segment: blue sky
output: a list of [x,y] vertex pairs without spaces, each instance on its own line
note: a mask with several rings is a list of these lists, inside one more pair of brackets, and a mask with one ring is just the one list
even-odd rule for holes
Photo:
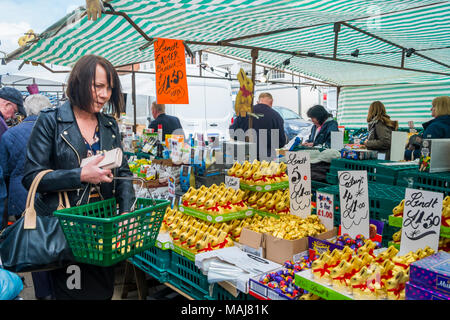
[[[19,47],[17,40],[31,29],[36,33],[40,33],[64,16],[78,7],[85,5],[85,0],[0,0],[0,51],[9,53]],[[18,63],[13,62],[5,66],[0,66],[0,74],[17,71]],[[0,57],[4,56],[0,52]]]

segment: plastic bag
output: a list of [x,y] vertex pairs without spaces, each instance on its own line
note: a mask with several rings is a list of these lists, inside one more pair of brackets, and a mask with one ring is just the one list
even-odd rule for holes
[[0,300],[12,300],[16,298],[20,293],[23,289],[23,283],[20,277],[16,274],[8,271],[4,269],[0,269]]
[[236,266],[220,260],[218,259],[207,259],[202,262],[201,270],[208,275],[208,283],[214,283],[224,281],[231,281],[236,280],[239,276],[245,274],[249,274],[237,266]]

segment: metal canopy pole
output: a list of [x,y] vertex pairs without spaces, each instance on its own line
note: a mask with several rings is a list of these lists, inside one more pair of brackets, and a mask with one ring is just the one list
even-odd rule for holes
[[[215,51],[204,50],[204,52],[205,52],[216,55],[226,58],[246,63],[251,64],[251,62],[247,60],[230,56],[229,56],[225,54],[214,52]],[[279,68],[273,67],[269,65],[265,65],[256,63],[256,66],[264,67],[265,68],[271,70],[283,72],[286,74],[291,75],[296,75],[295,73],[283,70]],[[309,80],[314,81],[321,83],[323,83],[329,86],[336,87],[336,84],[333,84],[325,81],[312,78],[311,78],[307,76],[298,74],[302,77]]]
[[339,99],[341,88],[339,85],[337,88],[337,92],[336,107],[336,117],[337,117],[339,109]]
[[134,118],[133,131],[136,135],[137,130],[136,115],[136,95],[135,80],[135,76],[134,65],[132,65],[132,96],[133,112]]
[[[363,34],[364,34],[375,39],[396,47],[400,49],[402,49],[402,69],[404,65],[404,52],[407,48],[380,37],[371,33],[354,26],[346,22],[342,22],[342,26],[343,25]],[[422,58],[430,61],[443,66],[450,69],[450,65],[446,64],[424,55],[416,52],[412,53]]]
[[333,58],[335,58],[337,57],[338,41],[338,35],[341,29],[341,27],[340,23],[335,23],[334,26],[334,32],[335,34],[334,43]]
[[202,52],[201,50],[198,52],[199,56],[199,75],[201,78],[202,74]]
[[[252,115],[254,111],[253,107],[254,101],[255,86],[256,88],[255,81],[256,65],[256,61],[258,57],[258,50],[253,49],[251,50],[252,64],[252,73],[251,78],[253,85],[252,95],[251,110],[250,108]],[[249,116],[249,129],[252,129],[253,122],[253,118],[250,114]]]
[[[318,24],[299,27],[293,27],[282,29],[269,31],[255,34],[247,35],[239,37],[232,38],[219,41],[221,43],[225,43],[254,38],[282,33],[291,31],[295,31],[308,28],[320,27],[331,23],[329,21],[324,23],[320,23]],[[381,16],[393,14],[401,13],[418,9],[426,7],[438,5],[443,4],[449,1],[440,1],[442,2],[428,4],[410,8],[405,9],[396,11],[392,11],[378,14],[377,16]],[[365,16],[357,18],[341,21],[336,22],[355,21],[362,20],[371,18],[374,16]]]
[[223,45],[218,44],[214,42],[188,41],[185,42],[192,44],[210,46],[224,46],[237,48],[250,50],[255,49],[262,51],[287,55],[291,55],[294,57],[301,57],[317,59],[340,62],[344,62],[352,64],[356,64],[374,66],[406,71],[419,72],[424,73],[441,75],[450,76],[450,73],[433,71],[416,69],[408,68],[403,68],[396,66],[368,62],[349,60],[340,58],[336,58],[324,56],[313,53],[309,53],[307,54],[296,51],[293,52],[284,50],[274,49],[259,47],[244,45],[232,44],[228,43]]

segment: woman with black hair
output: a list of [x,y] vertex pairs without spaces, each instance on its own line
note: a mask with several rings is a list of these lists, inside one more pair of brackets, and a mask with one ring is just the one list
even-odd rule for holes
[[[37,189],[39,195],[34,203],[38,215],[50,215],[59,207],[58,191],[67,191],[70,205],[75,206],[115,197],[119,206],[119,215],[130,211],[135,199],[134,191],[131,180],[113,180],[113,177],[132,177],[127,161],[124,156],[120,167],[112,170],[101,169],[98,165],[105,156],[100,156],[81,168],[81,160],[102,150],[110,150],[121,146],[120,133],[115,117],[119,116],[123,106],[123,97],[119,77],[111,63],[102,57],[87,54],[75,64],[68,79],[67,94],[69,101],[57,108],[50,108],[42,110],[31,133],[28,145],[22,184],[29,189],[35,177],[41,172],[48,169],[54,170],[43,177]],[[58,300],[63,299],[85,300],[90,299],[107,300],[112,298],[114,290],[114,267],[101,267],[88,264],[78,263],[69,266],[50,271],[53,297]],[[102,113],[103,108],[108,103],[112,106],[113,116]]]
[[311,133],[307,141],[302,145],[311,147],[314,146],[322,146],[330,149],[331,141],[331,131],[338,131],[338,123],[334,120],[332,116],[323,106],[319,105],[315,105],[307,111],[307,116],[310,118],[314,125],[312,126]]

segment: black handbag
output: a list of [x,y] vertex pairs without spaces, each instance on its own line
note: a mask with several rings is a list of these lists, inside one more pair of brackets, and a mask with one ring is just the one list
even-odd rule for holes
[[[70,248],[67,242],[57,217],[53,216],[53,212],[49,210],[39,210],[40,214],[37,215],[35,209],[35,196],[38,185],[43,176],[53,170],[44,170],[35,177],[28,193],[27,201],[25,210],[20,219],[3,231],[0,236],[0,259],[4,269],[14,272],[30,272],[50,270],[63,267],[75,261]],[[66,192],[59,192],[59,203],[58,210],[70,206],[69,200]],[[64,194],[65,207],[63,203],[63,196]]]

